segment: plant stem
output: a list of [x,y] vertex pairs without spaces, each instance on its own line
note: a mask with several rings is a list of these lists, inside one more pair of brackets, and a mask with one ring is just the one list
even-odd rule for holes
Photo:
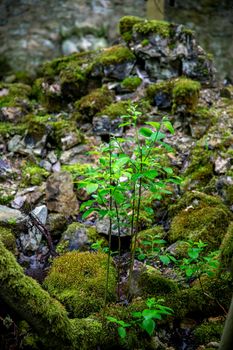
[[118,257],[119,259],[117,272],[118,276],[117,292],[118,296],[118,302],[120,299],[120,281],[121,263],[121,245],[120,228],[120,220],[118,208],[116,201],[115,202],[115,207],[117,220],[118,238]]

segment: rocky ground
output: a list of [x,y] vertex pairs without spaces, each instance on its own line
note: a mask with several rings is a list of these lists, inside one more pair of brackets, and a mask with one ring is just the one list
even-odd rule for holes
[[[183,27],[163,22],[147,21],[134,17],[124,17],[120,22],[121,39],[118,45],[102,50],[70,55],[47,63],[43,66],[37,79],[30,85],[18,82],[12,84],[1,82],[0,90],[0,238],[6,248],[12,252],[23,267],[26,274],[43,284],[43,288],[65,305],[71,318],[85,318],[95,313],[97,318],[102,306],[105,276],[103,266],[104,253],[99,251],[96,255],[89,252],[95,250],[91,245],[102,240],[103,246],[109,232],[109,219],[98,220],[94,213],[83,220],[80,205],[91,197],[85,190],[78,187],[79,181],[83,179],[87,170],[98,163],[100,144],[109,142],[109,135],[129,137],[133,135],[133,130],[119,125],[130,104],[136,103],[142,113],[141,124],[147,121],[161,121],[165,114],[173,124],[175,131],[174,135],[166,134],[165,142],[174,148],[175,153],[168,153],[169,165],[182,180],[180,186],[173,186],[171,195],[149,203],[153,214],[143,213],[138,243],[141,252],[146,253],[142,241],[159,237],[165,241],[161,251],[165,254],[179,259],[187,258],[187,242],[206,242],[204,254],[213,254],[221,264],[210,277],[203,269],[201,276],[181,276],[174,261],[159,260],[157,253],[150,257],[146,255],[135,262],[134,287],[129,301],[123,290],[127,283],[130,239],[127,230],[122,233],[122,258],[115,257],[115,267],[121,266],[121,282],[120,303],[115,303],[115,273],[113,267],[108,299],[108,314],[128,322],[132,310],[143,310],[147,297],[162,296],[166,304],[174,310],[174,316],[166,322],[162,321],[153,338],[145,337],[142,331],[130,331],[126,342],[120,345],[116,335],[96,342],[101,349],[119,348],[130,349],[210,349],[217,348],[231,297],[232,283],[229,269],[233,248],[233,135],[233,86],[221,86],[215,79],[215,71],[211,57],[198,46],[193,32]],[[1,349],[29,349],[46,347],[6,300],[4,293],[0,293],[1,300],[0,326],[4,334],[0,339]],[[92,277],[85,279],[85,269],[90,269]],[[59,254],[59,258],[51,265],[52,258]],[[116,331],[116,327],[111,323],[110,332]],[[129,141],[129,148],[134,147],[134,141]]]

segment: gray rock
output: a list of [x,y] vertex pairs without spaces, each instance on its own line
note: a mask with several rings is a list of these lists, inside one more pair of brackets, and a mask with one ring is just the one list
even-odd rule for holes
[[215,172],[218,174],[225,174],[229,168],[231,164],[231,159],[229,158],[222,158],[220,155],[215,161],[215,165],[214,163],[215,168]]
[[92,121],[93,126],[93,130],[95,134],[100,136],[113,134],[116,136],[122,136],[123,132],[123,128],[118,126],[120,123],[120,119],[118,118],[112,119],[108,116],[106,115],[102,115],[104,116],[97,116],[93,118],[93,123]]
[[18,122],[16,121],[20,120],[23,115],[22,110],[20,107],[2,107],[1,110],[0,115],[0,119],[1,119],[5,121],[14,122]]
[[61,213],[65,216],[70,216],[78,214],[79,210],[79,204],[73,190],[73,181],[70,173],[62,171],[64,172],[57,172],[53,174],[47,179],[46,188],[46,198],[48,210],[51,212]]
[[10,141],[8,142],[7,147],[10,152],[17,152],[20,148],[24,147],[24,145],[22,141],[22,136],[18,135],[14,135]]
[[81,143],[82,139],[80,136],[79,132],[71,132],[61,138],[62,150],[67,150],[75,146],[80,143]]
[[47,158],[47,159],[52,165],[58,161],[56,160],[58,160],[56,155],[54,151],[52,151],[48,153]]
[[20,211],[16,209],[12,209],[6,206],[0,205],[0,224],[4,224],[9,223],[15,224],[20,222],[25,219],[25,217]]
[[[32,226],[28,229],[28,233],[21,233],[19,237],[21,245],[23,252],[30,251],[34,252],[35,251],[39,248],[42,238],[42,233],[37,227],[32,224]],[[33,216],[34,216],[38,219],[41,224],[45,225],[47,220],[48,211],[46,205],[41,205],[43,206],[36,207],[32,212]],[[31,224],[30,220],[28,224]]]
[[52,165],[49,161],[45,160],[42,160],[39,164],[41,167],[50,172],[52,169]]
[[81,144],[81,145],[74,147],[62,153],[60,160],[62,164],[74,164],[76,163],[78,158],[83,154],[88,151],[89,151],[89,146],[84,144]]

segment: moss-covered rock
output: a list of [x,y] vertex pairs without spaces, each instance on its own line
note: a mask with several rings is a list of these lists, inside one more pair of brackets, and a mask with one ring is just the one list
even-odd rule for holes
[[11,84],[1,83],[0,86],[0,108],[3,107],[12,107],[21,106],[23,100],[27,99],[26,100],[28,101],[28,99],[31,93],[31,87],[27,85],[21,83],[17,83]]
[[4,244],[7,249],[14,253],[15,253],[16,247],[16,242],[14,234],[10,228],[5,228],[7,227],[0,226],[0,239],[3,244]]
[[224,266],[228,266],[232,263],[233,249],[233,220],[229,225],[226,233],[222,241],[222,243],[220,247],[221,255],[221,259],[222,263]]
[[172,219],[168,237],[173,242],[177,240],[187,240],[189,239],[195,241],[201,240],[208,243],[208,248],[218,248],[227,230],[227,228],[231,220],[232,214],[219,198],[207,195],[197,191],[193,191],[185,194],[176,205],[171,206],[170,213],[176,214]]
[[130,92],[132,92],[136,90],[140,85],[142,81],[142,79],[138,77],[128,77],[126,78],[122,81],[121,86],[122,88],[128,90]]
[[174,86],[174,80],[167,80],[169,81],[164,81],[162,82],[149,85],[146,91],[148,97],[150,102],[152,105],[156,105],[159,109],[167,109],[171,108],[172,102],[172,90]]
[[96,242],[97,240],[104,239],[98,235],[97,230],[96,232],[96,227],[79,223],[77,222],[73,222],[75,223],[70,224],[66,230],[62,235],[61,239],[56,249],[59,252],[63,251],[76,250],[84,250],[91,245],[89,244]]
[[72,134],[72,137],[74,144],[71,145],[71,147],[79,143],[83,142],[84,138],[82,134],[77,127],[76,122],[61,115],[57,117],[53,115],[48,114],[43,116],[37,115],[29,115],[24,118],[24,121],[27,125],[27,135],[33,140],[31,141],[35,143],[41,140],[43,136],[47,136],[51,144],[56,147],[62,149],[69,149],[69,139],[66,143],[66,137]]
[[140,291],[142,296],[146,297],[158,295],[165,295],[170,293],[174,293],[178,291],[178,287],[175,281],[168,278],[162,275],[162,273],[158,270],[152,267],[147,267],[146,271],[142,273],[141,274],[138,282]]
[[223,330],[223,322],[205,322],[200,325],[196,327],[193,333],[198,344],[202,344],[205,345],[211,342],[218,342],[220,341]]
[[194,112],[198,102],[199,94],[201,86],[199,82],[191,80],[191,79],[184,78],[180,78],[175,81],[173,90],[172,91],[172,99],[173,97],[172,107],[173,113],[182,112],[188,113],[192,113]]
[[135,16],[125,16],[121,18],[119,24],[119,31],[122,38],[127,42],[131,40],[132,38],[132,34],[133,26],[138,23],[142,23],[143,21],[143,19]]
[[127,110],[129,106],[129,101],[118,101],[120,102],[113,103],[105,108],[101,110],[101,112],[97,114],[100,116],[105,115],[112,119],[120,118],[120,116],[127,114]]
[[82,121],[91,122],[93,116],[99,112],[104,108],[112,103],[114,98],[114,93],[110,91],[107,87],[102,87],[102,88],[94,90],[89,94],[83,97],[75,103],[75,106],[78,111],[81,115],[81,119]]
[[[45,280],[44,285],[48,290],[50,294],[54,296],[64,304],[73,316],[82,318],[87,316],[94,312],[99,310],[102,308],[104,301],[104,296],[106,284],[107,255],[102,253],[78,252],[73,251],[65,254],[55,259],[48,276]],[[115,292],[116,284],[115,271],[112,265],[110,265],[109,285],[107,295],[107,300],[112,302],[115,298]]]
[[28,163],[26,165],[22,167],[22,179],[21,184],[24,186],[37,185],[41,185],[42,182],[46,180],[50,173],[43,168],[36,164]]
[[135,57],[133,53],[130,49],[125,46],[120,45],[116,45],[106,49],[102,50],[100,54],[96,59],[96,63],[99,63],[105,66],[112,65],[120,64],[125,62],[128,61],[134,61]]

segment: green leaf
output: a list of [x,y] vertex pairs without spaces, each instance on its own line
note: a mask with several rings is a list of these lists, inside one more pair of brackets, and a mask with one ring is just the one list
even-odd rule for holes
[[150,125],[157,130],[159,130],[161,126],[159,122],[145,122],[145,124]]
[[80,211],[82,211],[87,207],[92,205],[94,201],[95,200],[89,200],[87,201],[82,203],[80,207]]
[[151,319],[145,319],[142,323],[142,327],[141,325],[142,329],[144,329],[151,337],[153,333],[155,328],[155,322]]
[[143,136],[146,137],[150,137],[153,133],[153,131],[152,130],[148,128],[143,127],[139,129],[139,133]]
[[145,177],[153,180],[154,178],[158,176],[158,172],[155,170],[149,170],[143,173],[143,174]]
[[84,212],[83,216],[82,214],[82,219],[86,219],[90,214],[96,211],[98,211],[98,209],[91,208]]
[[168,130],[169,130],[171,134],[175,134],[173,133],[175,132],[173,127],[171,123],[169,122],[171,121],[165,120],[164,119],[163,124],[167,129]]
[[194,260],[196,260],[199,256],[200,250],[197,248],[192,248],[188,250],[188,256]]
[[132,312],[132,316],[135,318],[141,318],[142,317],[142,313],[140,312]]
[[162,317],[161,316],[159,312],[158,311],[158,310],[145,309],[142,311],[142,315],[145,319],[154,318],[161,320]]
[[173,174],[173,169],[169,167],[163,167],[163,169],[166,173],[170,175]]
[[170,256],[164,255],[160,255],[159,257],[161,261],[164,265],[168,265],[171,261],[169,257]]
[[86,188],[87,193],[90,194],[94,192],[98,189],[99,185],[96,183],[91,183],[87,185]]
[[151,140],[155,142],[156,141],[158,141],[164,138],[165,138],[166,135],[164,133],[158,132],[154,132],[151,136]]
[[118,334],[122,340],[123,339],[125,338],[127,334],[125,328],[123,327],[118,327]]

